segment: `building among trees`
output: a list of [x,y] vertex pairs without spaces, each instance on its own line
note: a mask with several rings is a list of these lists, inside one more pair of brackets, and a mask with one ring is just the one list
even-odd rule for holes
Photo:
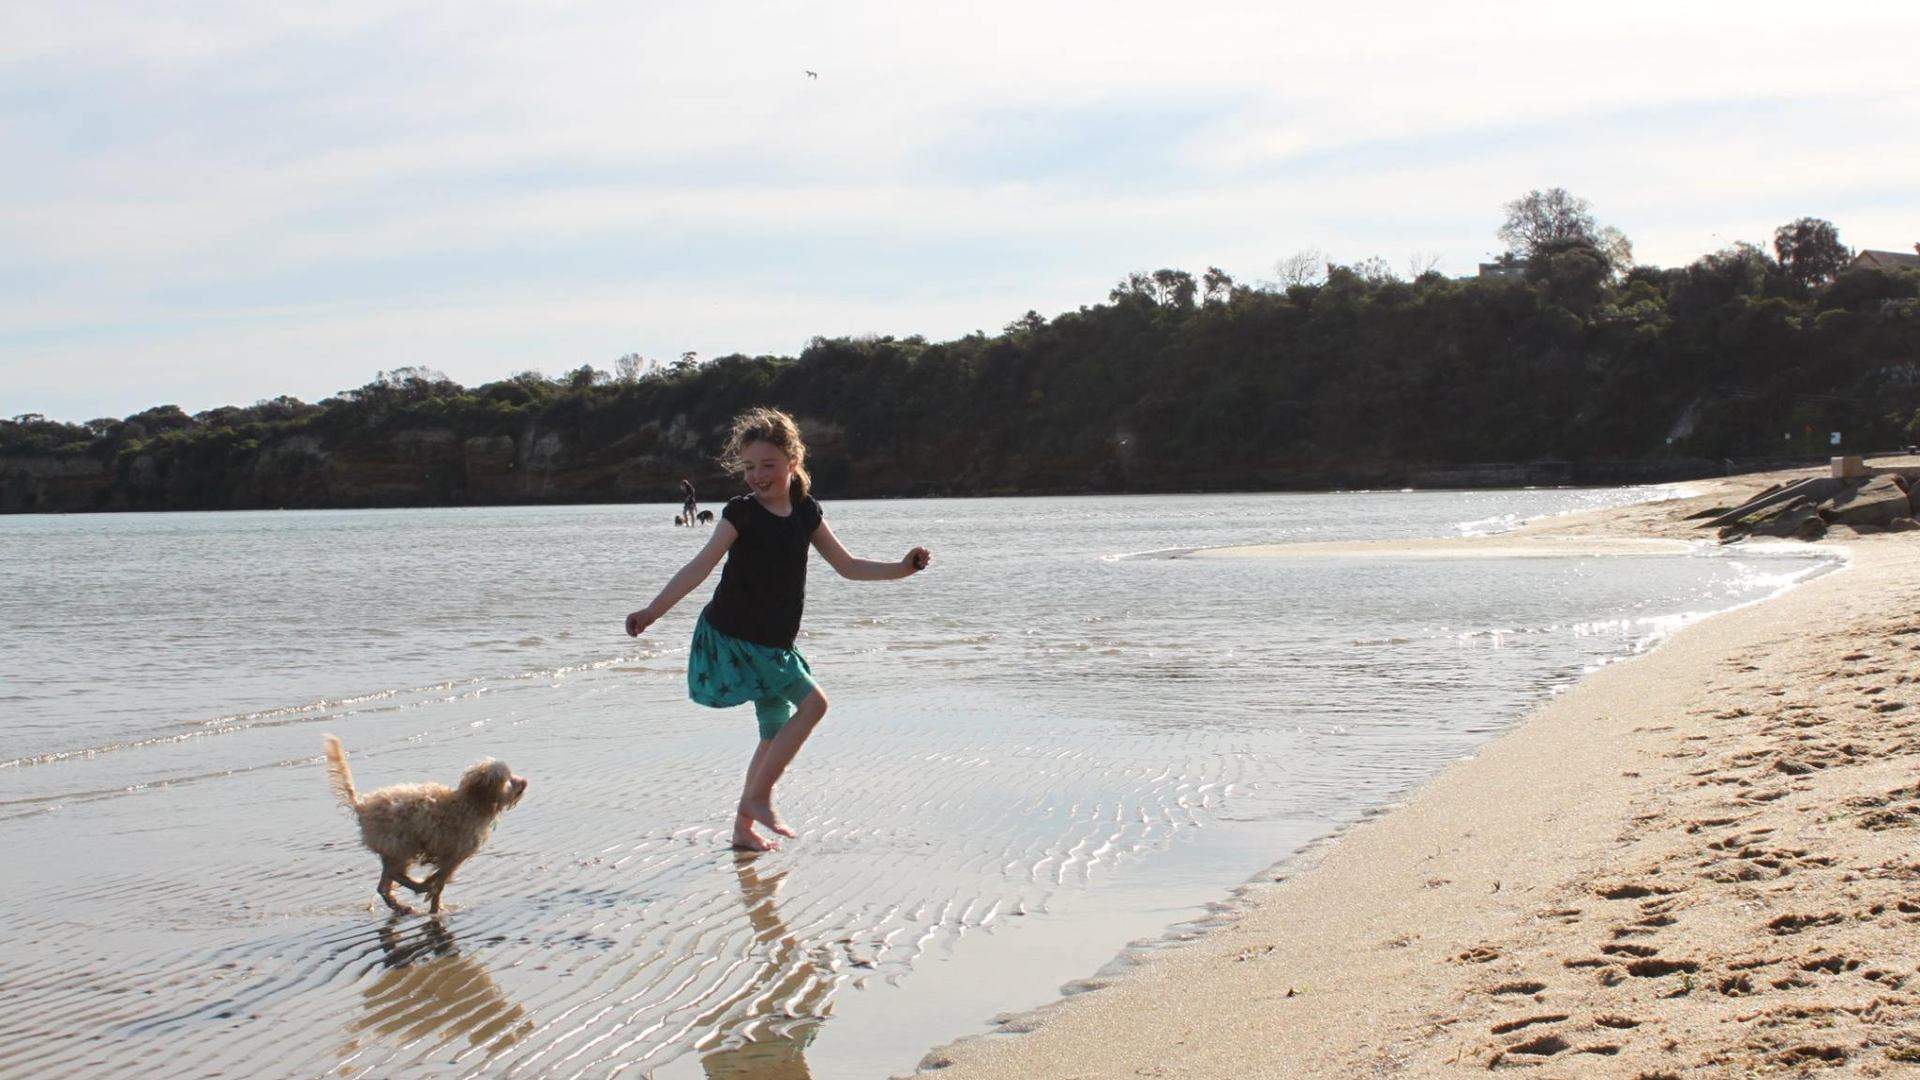
[[1861,250],[1848,267],[1849,270],[1872,269],[1885,270],[1920,269],[1920,244],[1914,244],[1914,252],[1899,252],[1876,250]]

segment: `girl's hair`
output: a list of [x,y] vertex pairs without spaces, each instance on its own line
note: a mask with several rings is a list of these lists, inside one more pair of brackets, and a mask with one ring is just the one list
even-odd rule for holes
[[806,449],[797,424],[791,416],[777,409],[757,407],[741,414],[734,419],[725,447],[725,463],[729,469],[739,469],[746,447],[755,442],[766,442],[776,447],[788,458],[791,465],[790,496],[798,500],[810,494],[810,476],[804,465]]

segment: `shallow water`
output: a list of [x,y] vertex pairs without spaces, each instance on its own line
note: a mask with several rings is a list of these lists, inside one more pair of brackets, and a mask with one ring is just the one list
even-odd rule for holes
[[[751,708],[713,713],[684,700],[685,640],[709,583],[636,644],[619,627],[705,536],[671,526],[667,506],[6,518],[0,530],[0,842],[6,845],[0,1073],[452,1075],[877,1076],[908,1071],[929,1045],[983,1029],[993,1013],[1040,1004],[1135,940],[1157,937],[1288,853],[1417,784],[1591,666],[1630,653],[1702,614],[1768,595],[1817,567],[1810,559],[1704,557],[1429,560],[1199,561],[1151,557],[1172,549],[1246,542],[1452,535],[1493,530],[1531,516],[1647,498],[1641,490],[829,502],[828,519],[857,555],[891,558],[918,542],[936,549],[934,571],[904,583],[842,583],[815,560],[802,642],[835,707],[782,788],[783,808],[802,836],[776,855],[740,859],[724,848],[730,809],[754,738]],[[474,757],[498,755],[533,781],[526,799],[450,888],[444,920],[390,919],[367,906],[378,869],[327,792],[317,753],[322,731],[343,737],[361,787],[453,775]]]

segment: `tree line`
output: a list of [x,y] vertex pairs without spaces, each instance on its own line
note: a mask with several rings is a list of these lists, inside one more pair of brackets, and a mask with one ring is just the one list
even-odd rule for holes
[[[1240,283],[1219,269],[1139,271],[1120,280],[1105,300],[1048,318],[1030,310],[998,331],[942,341],[913,337],[814,338],[797,356],[684,356],[663,364],[625,356],[608,372],[587,365],[555,377],[528,372],[469,388],[425,368],[401,368],[315,404],[287,397],[189,414],[172,405],[76,424],[27,415],[0,422],[0,476],[10,460],[53,457],[94,462],[120,487],[155,474],[173,477],[164,506],[238,506],[241,475],[258,476],[269,450],[294,438],[356,460],[376,460],[406,432],[440,431],[460,440],[553,436],[558,462],[644,462],[621,480],[584,478],[556,498],[666,497],[675,471],[711,474],[721,426],[742,407],[769,403],[800,415],[820,442],[814,464],[824,492],[840,495],[1305,486],[1320,478],[1391,473],[1396,466],[1481,462],[1696,459],[1824,454],[1832,430],[1853,450],[1920,441],[1920,271],[1847,270],[1850,255],[1831,222],[1806,217],[1777,229],[1769,248],[1740,242],[1673,269],[1634,264],[1627,237],[1596,223],[1586,202],[1553,188],[1508,203],[1499,274],[1454,279],[1418,256],[1403,275],[1378,259],[1338,265],[1309,252],[1279,262],[1273,282]],[[429,501],[462,501],[457,482]]]

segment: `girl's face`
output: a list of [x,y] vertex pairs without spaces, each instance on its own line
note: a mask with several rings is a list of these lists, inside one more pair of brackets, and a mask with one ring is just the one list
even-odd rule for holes
[[768,441],[755,441],[742,448],[740,459],[746,482],[755,495],[763,500],[786,498],[792,473],[791,461],[780,448]]

